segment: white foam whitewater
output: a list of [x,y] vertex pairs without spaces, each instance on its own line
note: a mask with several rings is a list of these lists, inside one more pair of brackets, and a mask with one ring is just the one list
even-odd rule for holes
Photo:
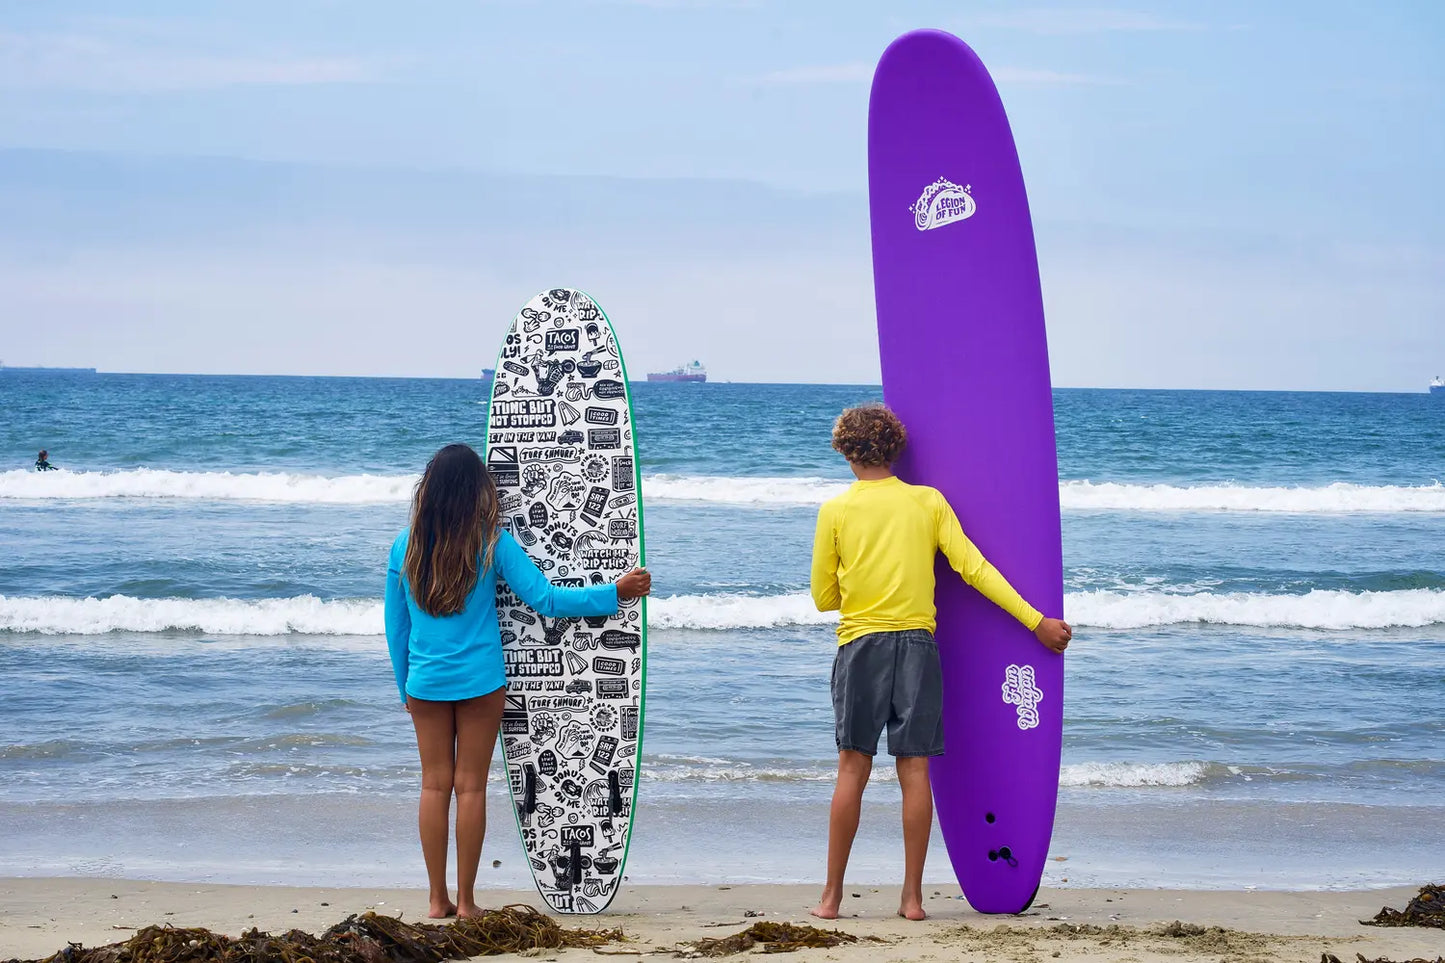
[[816,477],[689,476],[683,475],[659,474],[644,477],[644,498],[671,501],[732,505],[757,508],[815,506],[847,490],[848,482]]
[[1071,622],[1098,628],[1129,629],[1182,624],[1211,624],[1250,627],[1332,630],[1404,628],[1445,624],[1445,589],[1411,589],[1407,590],[1352,592],[1340,590],[1315,590],[1302,594],[1121,592],[1104,590],[1068,594],[1064,608]]
[[[1334,630],[1416,627],[1445,624],[1445,590],[1415,589],[1374,592],[1316,590],[1305,594],[1124,592],[1096,591],[1067,593],[1064,611],[1071,622],[1079,626],[1112,629],[1148,628],[1180,624],[1204,624]],[[650,624],[657,628],[717,630],[823,625],[836,622],[836,613],[818,613],[810,597],[802,593],[782,596],[698,595],[656,599],[649,603]]]
[[1082,480],[1063,482],[1060,487],[1061,507],[1076,511],[1099,510],[1117,511],[1204,512],[1359,513],[1445,512],[1445,486],[1438,482],[1423,486],[1369,486],[1343,482],[1315,487],[1262,487],[1227,484],[1188,486],[1123,484]]
[[[827,766],[800,766],[780,764],[758,764],[737,760],[661,754],[648,759],[649,779],[668,783],[767,782],[831,782],[835,777],[834,769]],[[1142,763],[1118,761],[1091,761],[1061,766],[1059,784],[1066,788],[1182,788],[1201,784],[1215,771],[1225,771],[1227,767],[1219,767],[1199,761]],[[896,781],[893,767],[878,767],[871,778],[877,781]]]
[[1210,769],[1207,763],[1191,761],[1160,763],[1090,762],[1061,766],[1060,787],[1139,788],[1178,788],[1198,784],[1204,780]]
[[[102,598],[0,597],[0,631],[64,635],[92,635],[113,632],[152,633],[172,631],[245,636],[314,635],[372,636],[383,632],[382,603],[373,599],[324,600],[311,596],[256,600],[228,599],[141,599],[120,595]],[[1314,591],[1299,596],[1255,593],[1080,592],[1067,595],[1064,609],[1070,621],[1079,626],[1109,629],[1135,629],[1182,624],[1204,624],[1322,630],[1378,629],[1445,625],[1445,590],[1415,589],[1379,592]],[[650,599],[649,624],[655,630],[727,631],[830,625],[837,615],[817,612],[807,594],[769,596],[689,595]]]
[[[25,500],[131,498],[334,504],[406,502],[418,476],[365,474],[333,476],[283,472],[240,473],[171,471],[141,468],[111,471],[63,471],[43,473],[15,469],[0,473],[0,499]],[[1227,484],[1188,486],[1131,484],[1072,480],[1060,484],[1061,506],[1068,511],[1343,513],[1445,512],[1445,486],[1438,482],[1419,486],[1365,486],[1346,482],[1314,487],[1265,487]],[[661,474],[644,477],[644,495],[651,501],[723,505],[756,509],[810,507],[844,491],[846,482],[819,477],[717,476]]]
[[311,595],[259,600],[217,599],[143,599],[118,595],[101,598],[31,597],[0,597],[0,631],[87,635],[115,632],[150,633],[177,631],[216,635],[276,636],[293,634],[314,635],[375,635],[383,633],[382,602],[369,600],[323,600]]
[[114,498],[175,499],[291,503],[348,504],[404,502],[409,499],[418,476],[361,475],[327,476],[279,472],[249,473],[176,471],[148,469],[132,469],[106,472],[60,471],[43,473],[16,470],[0,473],[0,499],[49,499],[72,500]]

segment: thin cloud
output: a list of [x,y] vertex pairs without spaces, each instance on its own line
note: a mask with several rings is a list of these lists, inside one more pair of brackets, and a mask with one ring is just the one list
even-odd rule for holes
[[1008,85],[1035,86],[1110,86],[1122,84],[1119,80],[1091,75],[1064,72],[1042,69],[1015,68],[1004,66],[990,71],[992,77],[998,83]]
[[1207,29],[1206,24],[1163,18],[1148,13],[1114,9],[1035,8],[980,16],[969,21],[976,26],[1019,30],[1040,34],[1071,34],[1117,32],[1158,32],[1197,31]]
[[[808,85],[865,83],[871,80],[876,66],[869,62],[850,62],[830,65],[802,66],[775,71],[754,79],[754,83],[765,85]],[[1042,69],[1019,68],[1004,66],[990,71],[996,82],[1010,85],[1041,86],[1115,85],[1120,81],[1095,76]]]
[[588,0],[594,5],[637,6],[659,9],[679,10],[716,9],[754,9],[761,6],[761,0]]
[[772,72],[757,78],[758,82],[765,84],[816,84],[859,83],[871,80],[875,64],[868,62],[852,62],[843,64],[795,67]]
[[82,34],[34,34],[0,33],[0,88],[93,90],[100,91],[153,92],[244,86],[290,86],[363,82],[371,78],[371,70],[359,60],[342,57],[288,57],[186,52],[126,45]]

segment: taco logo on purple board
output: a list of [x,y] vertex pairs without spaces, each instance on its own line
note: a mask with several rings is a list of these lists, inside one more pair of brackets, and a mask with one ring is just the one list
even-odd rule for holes
[[976,212],[977,206],[971,192],[971,185],[961,186],[941,177],[924,188],[919,198],[909,209],[914,215],[916,228],[920,231],[930,230],[967,219]]

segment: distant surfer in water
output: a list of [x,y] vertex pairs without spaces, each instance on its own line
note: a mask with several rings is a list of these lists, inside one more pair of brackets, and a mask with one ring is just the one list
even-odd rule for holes
[[[490,473],[472,447],[454,443],[435,453],[414,492],[410,527],[394,539],[388,565],[384,606],[387,642],[400,697],[414,723],[422,770],[419,829],[430,889],[430,917],[475,916],[474,886],[485,830],[486,781],[502,717],[506,682],[496,603],[498,578],[529,606],[547,618],[615,615],[620,600],[648,596],[652,579],[646,569],[632,569],[614,583],[574,587],[554,587],[499,522],[498,494]],[[446,873],[450,801],[457,798],[457,902],[450,900]]]
[[911,920],[923,920],[922,877],[933,815],[927,758],[944,753],[941,665],[935,640],[934,560],[940,550],[966,582],[1020,621],[1050,650],[1062,653],[1071,639],[1070,625],[1045,617],[1024,600],[966,537],[952,508],[937,489],[903,483],[890,470],[906,445],[906,430],[892,410],[874,403],[844,411],[835,424],[831,445],[847,459],[858,482],[819,509],[812,564],[811,595],[819,611],[841,611],[832,687],[839,769],[830,814],[827,880],[814,916],[831,920],[839,915],[845,872],[881,730],[888,729],[887,751],[895,758],[902,793],[905,873],[899,914]]
[[48,461],[48,450],[40,450],[37,456],[35,467],[35,471],[52,471],[59,470]]

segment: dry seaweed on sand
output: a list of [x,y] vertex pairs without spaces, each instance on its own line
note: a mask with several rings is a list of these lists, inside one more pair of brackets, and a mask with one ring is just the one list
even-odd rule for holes
[[[1440,957],[1433,961],[1423,958],[1416,958],[1406,961],[1392,961],[1383,957],[1368,960],[1363,954],[1356,953],[1356,963],[1445,963],[1445,957]],[[1333,954],[1327,952],[1322,954],[1321,963],[1344,963],[1341,959]]]
[[876,942],[885,942],[877,937],[859,937],[837,930],[824,930],[805,924],[782,923],[770,921],[755,923],[742,931],[725,938],[705,938],[690,944],[690,949],[678,951],[677,955],[685,958],[726,956],[748,951],[762,943],[764,953],[783,953],[805,948],[828,948],[857,942],[861,939]]
[[1376,916],[1369,920],[1361,920],[1362,925],[1397,927],[1410,926],[1430,927],[1445,929],[1445,885],[1428,885],[1421,888],[1418,894],[1412,898],[1403,911],[1384,906]]
[[251,929],[235,939],[203,928],[145,927],[123,942],[88,949],[74,943],[43,961],[29,963],[319,963],[431,963],[540,948],[595,947],[627,939],[620,929],[600,930],[567,929],[533,907],[517,905],[483,912],[480,916],[442,925],[405,923],[399,919],[370,913],[350,916],[318,937],[294,929],[278,936]]

